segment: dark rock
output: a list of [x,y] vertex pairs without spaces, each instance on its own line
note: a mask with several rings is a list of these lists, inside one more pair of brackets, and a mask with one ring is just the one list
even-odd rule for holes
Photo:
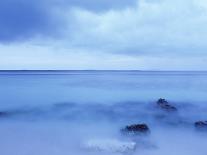
[[157,102],[158,107],[166,111],[170,111],[169,112],[173,111],[177,111],[177,108],[169,104],[167,100],[160,98]]
[[194,123],[194,126],[198,129],[206,129],[207,131],[207,121],[198,121]]
[[9,115],[8,112],[0,112],[0,117],[5,117]]
[[150,131],[149,127],[145,124],[132,124],[134,125],[127,126],[123,129],[122,130],[123,133],[130,134],[136,134],[145,133],[149,133]]

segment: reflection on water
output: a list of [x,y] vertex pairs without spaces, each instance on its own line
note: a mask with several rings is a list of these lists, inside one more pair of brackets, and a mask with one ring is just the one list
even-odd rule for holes
[[[100,155],[131,154],[136,155],[140,154],[145,155],[182,155],[186,154],[191,155],[206,155],[207,151],[206,147],[207,143],[207,130],[196,130],[194,123],[197,121],[203,121],[207,120],[207,105],[205,104],[207,97],[205,94],[207,90],[207,72],[148,72],[126,71],[50,71],[28,72],[30,71],[14,72],[5,71],[0,73],[0,130],[1,142],[0,140],[1,151],[3,155],[64,155],[72,154],[79,155]],[[146,135],[124,135],[120,130],[128,125],[137,124],[146,123],[150,130],[150,133]],[[176,111],[167,111],[157,106],[157,100],[161,97],[167,98],[170,104],[178,110]],[[133,147],[136,142],[136,148]]]

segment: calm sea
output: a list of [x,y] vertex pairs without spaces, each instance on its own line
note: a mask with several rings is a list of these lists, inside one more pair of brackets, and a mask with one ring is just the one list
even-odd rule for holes
[[[138,155],[207,155],[207,133],[196,131],[194,127],[194,121],[207,120],[207,72],[180,72],[132,71],[0,71],[0,143],[2,155],[110,155],[115,155],[120,153],[91,151],[84,149],[82,145],[90,139],[117,139],[121,141],[131,140],[121,136],[120,129],[128,125],[136,123],[146,123],[149,127],[151,132],[137,149],[131,154]],[[160,98],[165,98],[173,105],[177,107],[178,111],[176,114],[164,114],[164,120],[157,117],[163,116],[163,113],[156,109],[156,101]]]

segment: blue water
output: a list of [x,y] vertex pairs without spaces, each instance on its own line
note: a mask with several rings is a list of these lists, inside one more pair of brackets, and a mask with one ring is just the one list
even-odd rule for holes
[[[194,130],[193,123],[198,120],[207,120],[207,72],[161,72],[139,71],[0,71],[0,111],[6,115],[0,115],[0,135],[1,139],[0,143],[2,155],[83,155],[94,154],[92,155],[109,154],[102,152],[88,152],[81,149],[82,142],[91,138],[100,138],[105,137],[122,139],[119,132],[121,128],[128,124],[137,123],[147,123],[152,131],[148,141],[156,147],[152,148],[140,148],[133,154],[152,155],[186,155],[207,155],[207,134],[198,132]],[[179,109],[179,115],[167,117],[164,121],[157,120],[155,117],[158,113],[154,107],[156,100],[162,97],[165,98]],[[183,120],[184,124],[180,123]]]

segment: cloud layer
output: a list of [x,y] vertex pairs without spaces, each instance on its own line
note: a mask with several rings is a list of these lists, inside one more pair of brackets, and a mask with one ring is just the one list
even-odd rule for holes
[[33,37],[37,35],[50,36],[55,36],[59,33],[61,33],[61,29],[63,29],[65,25],[64,24],[64,20],[58,12],[63,11],[61,10],[69,9],[73,7],[79,7],[85,9],[89,9],[95,11],[104,11],[113,8],[120,8],[125,7],[131,4],[133,4],[134,0],[125,1],[123,0],[114,0],[116,1],[102,0],[98,1],[90,0],[79,1],[75,0],[29,0],[31,1],[25,0],[1,0],[0,3],[0,42],[8,42],[27,39]]
[[50,16],[50,12],[46,10],[41,1],[37,0],[38,1],[31,0],[33,1],[19,0],[4,0],[0,1],[0,41],[3,42],[8,42],[15,41],[21,39],[27,39],[35,34],[47,34],[50,30],[55,28],[54,24]]
[[206,31],[207,22],[206,18],[207,14],[207,9],[204,1],[185,0],[181,2],[177,0],[173,1],[167,0],[163,1],[151,2],[142,0],[133,8],[129,8],[117,11],[111,10],[102,14],[98,14],[94,12],[81,10],[76,10],[74,11],[76,22],[73,22],[79,27],[74,32],[71,40],[74,41],[77,46],[89,47],[97,49],[101,49],[113,52],[132,54],[153,54],[151,53],[160,54],[170,54],[174,55],[181,54],[188,55],[188,53],[194,55],[205,53],[207,48],[205,41],[207,38],[207,29]]
[[[98,1],[90,0],[81,1],[73,0],[51,0],[35,0],[28,1],[24,0],[2,0],[0,4],[0,53],[1,57],[0,68],[39,69],[43,68],[74,69],[129,69],[180,70],[205,70],[207,57],[207,47],[206,43],[207,37],[207,2],[204,0],[139,0],[131,0],[127,1],[121,0],[113,0],[115,1],[103,0]],[[106,58],[103,61],[102,57]]]

